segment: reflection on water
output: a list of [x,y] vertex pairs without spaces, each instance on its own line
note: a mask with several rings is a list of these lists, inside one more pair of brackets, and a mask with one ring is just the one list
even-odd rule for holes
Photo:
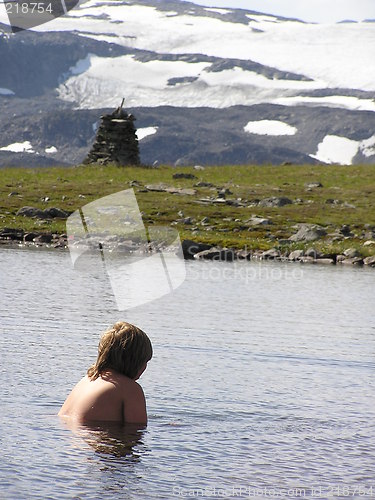
[[[198,489],[212,494],[215,487],[230,497],[249,496],[257,489],[272,488],[287,498],[289,488],[305,488],[305,498],[313,498],[311,487],[321,488],[320,498],[354,498],[375,496],[374,472],[375,468],[375,324],[373,310],[374,270],[264,263],[227,263],[187,262],[187,281],[173,294],[124,313],[117,310],[109,281],[99,266],[91,275],[72,270],[68,253],[0,249],[1,320],[0,324],[1,424],[0,498],[11,499],[143,499],[185,497]],[[56,416],[68,393],[95,359],[99,333],[120,318],[139,325],[149,334],[154,346],[154,356],[140,382],[146,394],[149,422],[147,429],[97,425],[71,427]]]
[[116,422],[92,422],[84,424],[78,424],[70,419],[66,418],[61,418],[61,420],[68,429],[77,437],[81,439],[93,449],[96,454],[116,458],[126,458],[135,462],[139,460],[140,456],[139,447],[144,445],[142,440],[145,427],[132,424],[123,425]]

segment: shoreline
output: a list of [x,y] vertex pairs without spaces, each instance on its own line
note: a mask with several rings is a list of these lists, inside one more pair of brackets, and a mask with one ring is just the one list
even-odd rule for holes
[[[277,166],[265,165],[186,167],[160,166],[156,168],[80,165],[74,168],[2,169],[0,177],[0,246],[9,245],[63,249],[67,247],[66,220],[75,212],[102,199],[106,203],[112,204],[110,196],[131,190],[145,228],[169,228],[178,234],[185,247],[185,258],[223,261],[242,260],[264,260],[309,262],[321,264],[366,265],[374,267],[375,261],[375,167],[371,165],[342,166],[302,165]],[[100,243],[107,247],[117,240],[123,252],[136,251],[142,242],[128,232],[128,227],[121,230],[121,219],[117,224],[109,217],[104,224],[106,230],[88,244],[92,249]]]
[[[242,249],[222,247],[186,239],[181,240],[182,254],[183,260],[206,260],[218,262],[253,261],[297,262],[304,264],[351,266],[369,268],[375,268],[375,255],[366,257],[359,255],[357,250],[353,248],[343,254],[329,253],[322,253],[311,248],[307,250],[288,250],[275,247],[268,250],[240,248]],[[36,233],[28,233],[21,230],[0,230],[0,248],[42,249],[68,251],[69,247],[66,234]],[[117,242],[112,242],[111,250],[117,250],[119,255],[132,256],[156,252],[148,245],[144,245],[132,250],[128,246],[124,246],[121,241]],[[88,245],[86,250],[91,250]],[[163,249],[159,247],[156,251]]]

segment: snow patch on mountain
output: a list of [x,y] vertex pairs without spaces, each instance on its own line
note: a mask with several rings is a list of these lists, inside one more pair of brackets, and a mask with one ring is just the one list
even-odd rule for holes
[[139,141],[140,141],[146,137],[152,135],[153,135],[157,132],[158,128],[159,127],[155,126],[153,127],[148,127],[138,128],[136,132],[137,137]]
[[0,148],[1,151],[18,152],[35,153],[34,149],[29,141],[25,141],[22,143],[13,143],[6,146]]
[[289,135],[295,135],[298,129],[283,122],[274,120],[260,120],[258,121],[251,121],[246,124],[243,130],[248,133],[262,135],[278,136]]
[[12,90],[5,88],[0,88],[0,95],[15,95],[15,91],[14,93]]
[[227,22],[226,16],[210,17],[207,11],[199,8],[192,14],[184,13],[172,16],[167,12],[150,5],[126,4],[92,0],[82,4],[67,15],[38,27],[39,31],[66,30],[76,31],[90,37],[109,37],[118,44],[143,50],[153,50],[159,53],[182,54],[202,54],[224,58],[250,59],[261,64],[304,75],[318,82],[324,82],[324,87],[339,88],[353,88],[371,91],[375,89],[375,66],[373,60],[373,48],[375,40],[375,33],[371,23],[338,24],[334,25],[318,25],[289,20],[282,20],[272,16],[248,13],[248,25],[241,22]]
[[303,105],[306,106],[322,106],[343,108],[351,110],[370,111],[375,112],[375,101],[371,99],[362,99],[351,96],[330,96],[320,97],[298,96],[294,96],[292,97],[288,97],[275,99],[272,103],[287,106]]
[[374,135],[369,138],[362,141],[360,143],[359,147],[362,154],[366,157],[370,157],[375,155],[375,135]]
[[375,155],[375,135],[374,135],[367,139],[362,141],[357,141],[349,139],[345,137],[331,135],[327,135],[318,146],[317,154],[310,154],[311,157],[326,163],[336,163],[340,164],[351,165],[355,156],[360,152],[365,156],[368,157]]

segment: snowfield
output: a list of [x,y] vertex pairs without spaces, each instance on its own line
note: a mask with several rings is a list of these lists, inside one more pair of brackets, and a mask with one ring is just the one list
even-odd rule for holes
[[[373,23],[357,23],[321,25],[282,19],[270,15],[247,13],[241,23],[229,19],[235,10],[197,7],[180,13],[160,10],[152,6],[91,0],[81,4],[67,15],[38,27],[37,31],[77,31],[83,36],[141,50],[152,51],[159,54],[195,54],[253,61],[263,65],[302,76],[306,80],[268,78],[259,73],[236,67],[219,71],[208,71],[211,63],[154,60],[146,62],[137,61],[128,56],[109,58],[90,57],[73,70],[69,79],[59,90],[61,98],[71,101],[84,108],[113,106],[121,96],[128,95],[130,105],[139,106],[173,105],[178,106],[197,106],[226,107],[238,104],[248,105],[265,102],[279,103],[285,105],[319,105],[342,108],[375,111],[374,101],[358,97],[337,95],[320,97],[308,96],[306,92],[321,89],[356,89],[375,92],[375,28]],[[173,86],[169,85],[168,79],[189,77],[191,81]]]
[[[66,116],[75,115],[74,126],[82,127],[72,148],[63,125],[42,141],[33,126],[29,126],[28,141],[22,142],[23,121],[16,115],[17,128],[12,129],[2,123],[2,151],[42,154],[47,164],[60,161],[74,164],[84,157],[99,123],[100,110],[117,108],[125,97],[125,106],[138,118],[137,136],[142,145],[142,160],[152,165],[155,160],[178,165],[204,164],[289,163],[313,163],[317,162],[346,164],[375,163],[375,22],[328,24],[313,24],[235,8],[205,7],[181,0],[89,0],[83,2],[65,16],[39,26],[24,36],[0,31],[2,55],[12,54],[14,61],[21,55],[19,64],[0,74],[0,106],[4,103],[3,116],[7,115],[7,104],[12,101],[22,110],[27,109],[29,96],[31,108],[36,110],[41,88],[48,91],[45,107],[36,118],[42,130],[50,108],[66,107]],[[42,66],[26,85],[19,73],[26,63],[19,48],[23,42],[36,48],[31,54],[35,68],[47,56],[49,74],[47,79]],[[0,162],[17,161],[13,155],[1,152]],[[0,4],[0,21],[7,23],[4,4]],[[50,41],[56,50],[45,50]]]
[[336,163],[346,165],[351,165],[355,156],[360,151],[364,156],[369,157],[375,154],[375,135],[374,135],[368,139],[361,141],[356,141],[343,137],[327,135],[324,139],[318,146],[318,150],[315,155],[311,154],[310,156],[325,163]]
[[13,143],[6,146],[0,148],[0,151],[18,152],[35,153],[34,149],[29,141],[25,141],[22,143]]
[[157,132],[158,128],[157,126],[153,127],[150,127],[138,128],[136,132],[138,140],[140,141],[146,137],[152,135],[153,135]]
[[281,135],[295,135],[298,129],[283,122],[274,120],[261,120],[257,121],[248,122],[244,129],[245,132],[254,134],[265,135],[277,136]]

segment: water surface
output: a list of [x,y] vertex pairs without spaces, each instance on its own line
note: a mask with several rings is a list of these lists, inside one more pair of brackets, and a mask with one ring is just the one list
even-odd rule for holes
[[[0,498],[19,500],[25,498],[140,499],[197,496],[321,498],[375,497],[375,407],[374,403],[375,327],[373,308],[375,270],[275,263],[235,263],[187,262],[187,281],[174,293],[127,312],[118,312],[108,281],[99,269],[93,276],[72,270],[67,252],[2,248],[0,252],[1,320],[1,425]],[[147,429],[70,428],[55,416],[66,395],[94,360],[100,332],[119,319],[135,323],[148,333],[154,345],[154,357],[140,381],[147,396],[149,423]]]

